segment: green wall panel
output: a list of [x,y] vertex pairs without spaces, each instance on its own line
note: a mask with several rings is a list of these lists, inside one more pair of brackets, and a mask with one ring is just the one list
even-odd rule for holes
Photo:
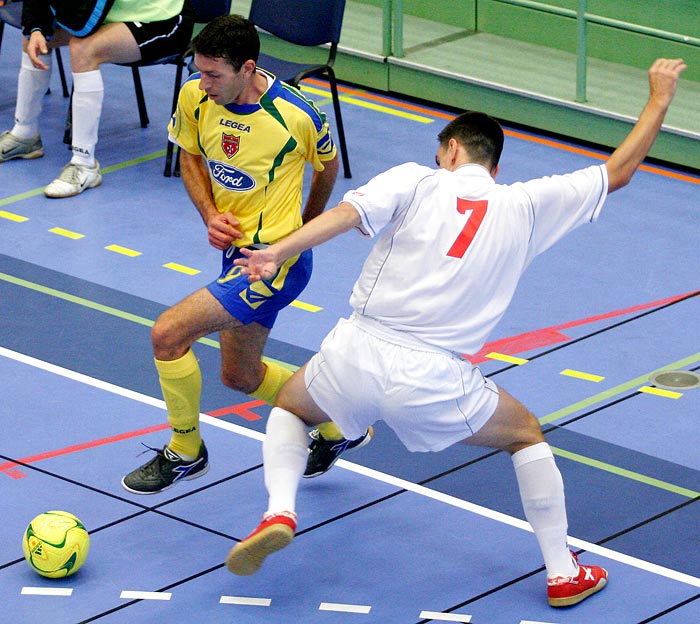
[[[467,29],[475,29],[475,22],[476,8],[478,0],[403,0],[404,14],[428,19],[445,24],[448,24]],[[366,4],[377,7],[383,7],[383,0],[354,0],[356,4]]]
[[[576,21],[573,17],[555,15],[534,9],[516,6],[493,0],[479,0],[477,30],[572,53],[577,50]],[[645,69],[658,57],[683,58],[690,67],[684,75],[685,79],[700,80],[700,47],[676,42],[601,24],[588,23],[588,56]],[[599,1],[589,0],[587,13],[646,27],[700,39],[700,2],[685,0],[667,0],[663,2],[640,1],[636,0]],[[578,1],[548,0],[541,3],[571,10],[577,9]]]
[[[437,101],[460,110],[473,109],[487,111],[496,118],[590,142],[613,149],[621,142],[631,129],[630,123],[519,95],[490,89],[486,87],[465,82],[461,82],[389,63],[389,85],[392,92],[417,98],[434,100],[430,94],[441,94]],[[700,141],[668,132],[662,131],[650,151],[650,157],[695,169],[700,169]]]
[[502,3],[482,0],[478,6],[477,30],[484,32],[571,52],[575,52],[576,44],[576,23],[574,19],[555,15]]

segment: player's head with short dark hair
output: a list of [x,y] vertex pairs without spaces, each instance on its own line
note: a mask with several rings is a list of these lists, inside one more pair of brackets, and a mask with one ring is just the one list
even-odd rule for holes
[[251,59],[257,63],[260,49],[260,40],[254,25],[241,15],[224,15],[216,18],[206,25],[200,33],[193,39],[193,49],[196,54],[212,58],[223,58],[238,72],[246,61]]
[[440,145],[446,147],[452,137],[466,149],[472,161],[484,165],[491,171],[499,162],[504,142],[504,134],[501,126],[496,120],[484,113],[472,111],[468,111],[461,114],[450,122],[445,127],[438,135]]

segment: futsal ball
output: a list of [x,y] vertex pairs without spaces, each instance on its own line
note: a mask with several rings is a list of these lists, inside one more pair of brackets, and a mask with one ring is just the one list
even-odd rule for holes
[[70,575],[77,571],[84,563],[89,550],[89,536],[84,526],[76,516],[64,511],[49,511],[35,517],[29,524],[23,536],[22,544],[25,557],[32,569],[42,576],[50,578],[62,578]]

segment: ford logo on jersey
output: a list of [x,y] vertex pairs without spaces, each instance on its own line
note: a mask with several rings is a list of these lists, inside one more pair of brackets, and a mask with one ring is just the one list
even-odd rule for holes
[[211,174],[214,180],[226,189],[234,191],[248,191],[254,188],[256,185],[255,179],[244,172],[228,164],[218,161],[210,160],[208,162]]

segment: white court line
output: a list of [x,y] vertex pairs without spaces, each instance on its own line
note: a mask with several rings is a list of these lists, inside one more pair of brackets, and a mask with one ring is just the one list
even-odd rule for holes
[[427,619],[439,621],[454,622],[458,622],[468,624],[472,622],[472,615],[450,614],[441,612],[421,611],[419,617],[423,619]]
[[326,611],[330,611],[348,613],[358,613],[367,614],[371,611],[371,606],[347,604],[322,602],[319,606],[319,610]]
[[73,588],[60,588],[38,587],[30,587],[24,586],[21,591],[21,595],[34,595],[57,596],[72,596]]
[[[529,523],[519,519],[387,474],[340,459],[335,465],[373,479],[470,512],[525,531],[532,532]],[[0,355],[19,362],[137,401],[165,410],[164,401],[105,382],[90,377],[4,348],[0,346]],[[695,577],[576,538],[569,537],[569,545],[627,565],[695,587],[700,587],[700,578]],[[264,434],[232,423],[201,414],[199,420],[213,426],[250,438],[263,441]]]
[[251,606],[263,606],[267,607],[271,605],[271,599],[265,598],[256,598],[232,596],[220,596],[220,604],[244,605]]
[[169,601],[173,595],[169,592],[134,591],[129,590],[125,590],[120,593],[120,598],[125,599],[149,600]]
[[[161,409],[166,410],[165,401],[103,381],[82,374],[5,348],[0,347],[0,355],[8,358],[84,384],[102,390]],[[255,431],[225,421],[219,422],[215,418],[202,414],[199,416],[203,422],[226,429],[244,436],[262,441],[265,437],[263,433]],[[220,427],[223,422],[226,427]]]

